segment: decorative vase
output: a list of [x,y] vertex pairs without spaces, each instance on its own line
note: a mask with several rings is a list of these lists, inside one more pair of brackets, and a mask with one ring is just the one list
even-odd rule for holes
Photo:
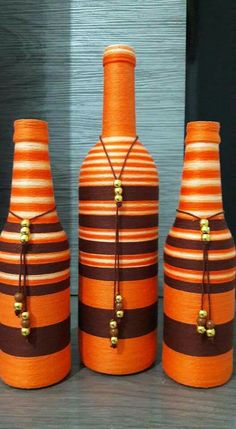
[[[136,60],[134,50],[127,45],[114,45],[106,48],[103,59],[104,71],[104,98],[102,135],[99,142],[90,150],[82,165],[79,181],[79,249],[80,271],[79,294],[80,303],[79,310],[79,334],[81,359],[84,365],[93,370],[109,374],[128,374],[142,371],[154,363],[156,356],[157,292],[157,246],[158,224],[158,177],[154,161],[136,136],[134,74]],[[123,168],[122,177],[118,178]]]
[[179,203],[176,218],[167,238],[164,253],[165,264],[164,269],[165,276],[164,293],[164,327],[163,368],[167,375],[176,381],[189,386],[207,388],[221,385],[227,382],[231,376],[233,367],[233,330],[236,262],[235,257],[235,247],[232,237],[225,220],[223,211],[219,153],[220,137],[219,133],[220,125],[216,122],[200,122],[191,122],[187,125],[186,146]]
[[15,145],[12,183],[9,214],[0,238],[0,376],[3,381],[13,387],[29,389],[49,386],[62,380],[70,371],[70,267],[70,254],[67,237],[61,226],[55,206],[54,195],[48,148],[48,127],[45,121],[35,120],[17,120],[14,124],[14,141]]

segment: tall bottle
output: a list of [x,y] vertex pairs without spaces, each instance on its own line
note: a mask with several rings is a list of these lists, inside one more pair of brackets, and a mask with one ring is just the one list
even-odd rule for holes
[[29,389],[44,387],[59,382],[70,372],[70,267],[70,254],[67,237],[60,223],[55,205],[53,186],[48,148],[48,126],[45,121],[35,120],[17,120],[14,124],[14,158],[12,183],[9,214],[0,239],[0,376],[3,381],[13,387]]
[[165,244],[165,257],[164,314],[164,331],[163,364],[164,371],[177,382],[194,387],[213,387],[226,383],[231,376],[233,364],[233,351],[232,347],[233,335],[235,273],[236,271],[235,246],[224,217],[222,200],[221,179],[219,153],[220,137],[219,133],[220,125],[216,122],[199,122],[189,122],[187,127],[185,156],[178,210],[174,224],[170,231]]
[[[139,140],[136,140],[135,105],[135,78],[134,74],[136,59],[134,50],[127,45],[115,45],[107,47],[103,57],[104,73],[104,96],[102,138],[89,152],[82,165],[79,181],[79,227],[80,271],[79,294],[80,301],[79,316],[79,332],[81,360],[89,369],[108,374],[128,374],[141,371],[152,365],[156,357],[157,293],[157,246],[158,224],[158,177],[154,161]],[[119,265],[118,272],[120,291],[114,298],[114,282],[117,274],[114,265],[116,257],[116,244],[117,221],[119,225]],[[118,212],[114,198],[114,174],[118,177],[125,163],[121,179],[122,189],[115,190],[119,195],[123,191],[122,204]],[[115,320],[114,312],[118,309],[115,315],[122,316],[120,320]],[[133,143],[132,150],[128,153]]]

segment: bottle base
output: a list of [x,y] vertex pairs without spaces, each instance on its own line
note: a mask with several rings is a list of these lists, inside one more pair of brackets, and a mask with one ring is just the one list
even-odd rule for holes
[[190,387],[197,388],[211,388],[218,387],[227,383],[231,378],[233,370],[233,351],[231,350],[221,355],[205,357],[196,357],[182,354],[171,349],[165,343],[163,344],[162,361],[163,369],[166,375],[177,383]]
[[130,339],[119,340],[118,347],[114,349],[110,346],[108,338],[95,337],[82,331],[81,330],[79,336],[81,363],[89,369],[96,372],[111,375],[128,375],[138,373],[144,371],[149,368],[155,363],[156,357],[156,351],[157,347],[156,342],[156,331],[150,333],[143,336]]
[[0,354],[0,368],[1,366],[0,376],[1,380],[7,385],[14,388],[27,390],[45,388],[58,383],[67,377],[71,369],[71,346],[69,345],[64,349],[56,353],[50,355],[31,358],[23,358],[9,355],[1,351]]

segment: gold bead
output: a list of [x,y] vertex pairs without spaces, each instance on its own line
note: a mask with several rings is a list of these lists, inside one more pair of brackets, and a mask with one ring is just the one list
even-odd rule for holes
[[21,302],[15,302],[14,305],[14,309],[17,311],[21,311],[23,307],[23,303]]
[[122,185],[122,183],[120,179],[115,179],[114,181],[114,185],[115,187],[119,187],[119,189]]
[[22,312],[22,315],[21,316],[23,320],[28,320],[29,318],[29,312]]
[[210,240],[210,234],[203,233],[202,236],[202,241],[207,242],[211,241]]
[[30,332],[30,328],[21,328],[21,332],[22,336],[26,336],[24,337],[29,336]]
[[120,195],[123,193],[123,188],[119,187],[117,187],[114,189],[115,193],[115,194]]
[[112,345],[116,345],[118,342],[118,337],[114,336],[112,336],[111,339],[111,343]]
[[115,320],[111,320],[109,324],[111,329],[113,329],[117,327],[117,321]]
[[118,303],[122,302],[122,298],[123,299],[121,295],[119,294],[120,295],[116,295],[115,299],[116,303]]
[[29,235],[25,234],[21,234],[20,239],[21,242],[24,243],[28,242],[29,240]]
[[205,226],[209,226],[209,220],[208,219],[204,219],[204,218],[200,220],[200,225],[202,228],[203,224]]
[[199,312],[199,317],[202,318],[206,318],[208,314],[206,310],[205,309],[201,309]]
[[114,198],[115,202],[122,202],[123,200],[123,199],[122,195],[118,195],[120,194],[114,196],[116,197]]
[[204,334],[206,331],[205,327],[203,326],[197,326],[197,332],[200,334]]
[[30,225],[30,220],[28,219],[23,219],[21,222],[21,226],[24,227],[29,227]]
[[124,311],[122,310],[117,310],[116,313],[117,318],[123,318],[124,314]]
[[210,229],[209,226],[203,225],[201,228],[201,232],[204,233],[209,234],[210,233]]
[[214,337],[216,332],[215,333],[215,329],[213,328],[211,329],[207,329],[206,332],[207,336],[210,337]]
[[29,235],[30,233],[30,229],[27,227],[25,226],[21,228],[20,232],[23,236],[23,234]]

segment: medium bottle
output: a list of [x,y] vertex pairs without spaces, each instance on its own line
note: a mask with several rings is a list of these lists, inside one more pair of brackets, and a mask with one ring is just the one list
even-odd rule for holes
[[27,389],[44,387],[59,382],[70,372],[70,255],[67,237],[61,226],[55,205],[52,179],[48,148],[48,126],[45,121],[35,120],[17,120],[14,124],[14,158],[12,183],[9,214],[1,235],[0,245],[0,375],[2,380],[7,384],[14,387]]
[[[108,374],[128,374],[141,371],[152,365],[156,357],[157,293],[157,246],[158,224],[158,177],[154,161],[136,136],[134,72],[136,60],[134,50],[127,45],[114,45],[106,48],[103,59],[104,71],[104,95],[102,135],[100,140],[89,152],[82,165],[79,181],[79,227],[80,271],[79,294],[80,301],[79,316],[79,332],[81,360],[89,369]],[[119,294],[115,289],[115,281],[119,282]],[[119,267],[115,269],[116,259],[119,259]]]
[[232,237],[225,220],[223,210],[219,153],[220,137],[219,133],[220,125],[216,122],[200,122],[188,122],[185,143],[185,155],[179,203],[177,214],[174,224],[170,231],[165,244],[165,251],[164,317],[163,368],[167,375],[176,381],[189,386],[206,388],[221,385],[228,381],[231,376],[233,367],[233,351],[232,347],[233,335],[234,304],[236,263],[235,256],[235,247]]

